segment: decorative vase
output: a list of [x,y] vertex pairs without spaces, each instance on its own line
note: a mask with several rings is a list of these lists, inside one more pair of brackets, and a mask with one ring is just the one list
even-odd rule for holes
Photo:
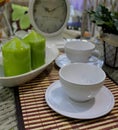
[[102,38],[104,42],[104,63],[108,66],[113,68],[118,69],[118,36],[113,34],[104,34],[104,36]]

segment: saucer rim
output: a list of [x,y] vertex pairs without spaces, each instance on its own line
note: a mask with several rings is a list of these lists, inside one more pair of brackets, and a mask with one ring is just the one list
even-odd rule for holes
[[57,113],[66,117],[72,118],[75,119],[93,119],[101,117],[109,113],[113,108],[115,104],[115,100],[113,94],[112,93],[107,87],[103,86],[103,89],[106,90],[107,93],[109,93],[111,100],[111,102],[109,102],[109,107],[105,107],[107,108],[103,111],[101,112],[98,113],[100,114],[95,114],[92,116],[86,116],[85,118],[85,114],[83,118],[80,114],[80,118],[79,116],[76,112],[76,116],[74,113],[71,117],[70,115],[73,113],[71,113],[68,115],[69,112],[64,111],[57,109],[54,105],[50,105],[53,103],[50,103],[49,99],[48,101],[48,95],[52,89],[58,88],[62,86],[57,85],[59,86],[55,86],[55,84],[59,83],[57,82],[61,83],[59,82],[61,81],[57,80],[54,82],[49,86],[48,87],[46,90],[45,95],[45,99],[47,104],[51,109]]
[[[60,68],[62,68],[64,65],[63,66],[59,64],[59,58],[63,56],[67,57],[65,53],[61,54],[55,59],[55,61],[56,65]],[[101,67],[100,65],[101,69],[104,63],[102,59],[101,61],[98,57],[94,56],[96,58],[100,61],[103,62],[102,65]],[[70,63],[71,61],[67,58]],[[87,61],[87,63],[88,63],[88,62]],[[69,63],[68,62],[68,64],[69,64]]]

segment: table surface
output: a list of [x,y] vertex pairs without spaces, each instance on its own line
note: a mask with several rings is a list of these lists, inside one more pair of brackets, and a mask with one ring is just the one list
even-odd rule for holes
[[[17,130],[18,128],[22,130],[22,129],[31,130],[29,129],[36,130],[34,129],[43,130],[74,130],[78,129],[85,130],[95,130],[114,130],[118,129],[118,85],[112,81],[112,80],[107,77],[105,82],[105,86],[109,88],[115,98],[115,105],[111,112],[108,114],[102,117],[96,119],[90,120],[79,120],[65,117],[55,112],[51,109],[49,107],[46,103],[45,98],[45,92],[48,86],[54,82],[54,81],[60,79],[58,74],[59,68],[55,65],[54,61],[48,68],[37,77],[31,81],[25,84],[15,88],[8,88],[0,86],[0,116],[0,129],[2,129]],[[15,93],[15,97],[14,99],[14,95]]]
[[14,90],[13,88],[9,88],[1,86],[0,87],[0,130],[16,130],[18,129],[17,124],[18,124],[16,114],[16,108],[14,94]]
[[[25,84],[18,87],[18,93],[20,102],[23,121],[19,119],[20,123],[20,125],[19,125],[22,130],[23,126],[24,123],[24,129],[28,130],[32,129],[33,130],[37,129],[40,130],[78,130],[78,129],[85,130],[95,130],[116,130],[118,127],[118,95],[117,90],[118,92],[118,86],[112,81],[108,78],[106,78],[105,85],[111,91],[115,98],[115,105],[111,112],[108,114],[102,117],[96,119],[88,120],[73,119],[71,118],[65,117],[53,111],[47,104],[45,100],[45,94],[46,90],[50,84],[59,79],[58,70],[60,69],[56,67],[55,64],[51,64],[43,73],[36,78],[31,81],[30,82]],[[21,127],[22,125],[22,129]]]
[[104,69],[108,74],[117,84],[116,84],[111,80],[107,77],[104,85],[110,89],[115,98],[115,105],[111,112],[108,114],[102,117],[96,119],[90,120],[78,120],[65,117],[61,115],[60,115],[49,108],[45,101],[44,95],[46,90],[49,85],[59,78],[58,76],[58,72],[59,68],[56,67],[55,64],[51,64],[43,73],[36,78],[34,79],[30,82],[15,88],[9,88],[1,86],[0,87],[0,130],[19,130],[17,129],[24,130],[22,129],[31,130],[29,129],[36,130],[87,130],[118,130],[118,78],[118,70],[115,70],[104,65]]

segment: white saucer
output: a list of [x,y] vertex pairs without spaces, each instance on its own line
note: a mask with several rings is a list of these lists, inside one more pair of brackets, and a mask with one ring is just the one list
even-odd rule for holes
[[[71,61],[67,58],[66,54],[62,54],[58,56],[55,60],[56,65],[61,68],[62,67],[66,65],[71,63]],[[98,57],[93,56],[89,59],[88,64],[92,64],[97,65],[97,66],[102,68],[104,62],[100,59],[96,58]]]
[[109,89],[104,86],[103,87],[97,95],[95,99],[92,99],[88,101],[84,102],[78,102],[74,101],[67,96],[64,92],[59,80],[57,81],[56,81],[49,86],[46,91],[45,96],[46,101],[50,108],[51,108],[56,112],[67,117],[69,117],[77,119],[91,119],[100,117],[107,114],[107,113],[111,111],[114,105],[114,97],[110,91]]

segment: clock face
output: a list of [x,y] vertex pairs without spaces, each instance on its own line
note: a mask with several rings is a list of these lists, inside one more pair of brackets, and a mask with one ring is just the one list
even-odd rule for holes
[[36,30],[42,33],[49,35],[55,34],[59,32],[65,27],[68,20],[69,14],[69,3],[68,5],[67,0],[31,0],[29,8],[30,16],[32,24]]

